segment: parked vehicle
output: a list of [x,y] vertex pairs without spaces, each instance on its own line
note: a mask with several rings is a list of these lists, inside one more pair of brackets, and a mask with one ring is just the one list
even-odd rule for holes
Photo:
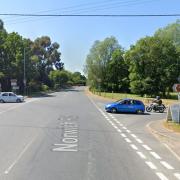
[[163,113],[166,108],[164,104],[158,105],[154,103],[152,103],[146,107],[146,111],[149,112],[153,111]]
[[15,93],[11,92],[1,92],[0,95],[0,101],[1,103],[10,102],[15,102],[19,103],[24,101],[24,97],[20,95],[16,95]]
[[110,103],[105,106],[105,110],[108,112],[114,113],[121,112],[136,113],[144,113],[145,110],[145,106],[142,101],[138,100],[130,99],[127,98],[119,101],[113,102],[115,103]]

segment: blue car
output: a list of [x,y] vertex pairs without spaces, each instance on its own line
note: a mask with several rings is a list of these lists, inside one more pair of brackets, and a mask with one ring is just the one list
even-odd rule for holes
[[116,113],[118,112],[133,113],[144,113],[145,109],[145,106],[142,101],[138,100],[137,100],[126,98],[127,99],[120,100],[113,103],[110,103],[105,106],[105,110],[108,112]]

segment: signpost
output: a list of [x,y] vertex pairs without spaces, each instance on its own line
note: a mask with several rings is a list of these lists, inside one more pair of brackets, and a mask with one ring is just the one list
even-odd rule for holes
[[[180,101],[180,88],[180,84],[174,84],[173,86],[173,90],[178,93],[178,100]],[[179,125],[180,123],[180,103],[179,101],[179,104],[177,104],[178,120]],[[173,113],[173,112],[172,111],[172,113]]]
[[11,79],[11,86],[17,86],[17,80],[15,79]]
[[11,79],[11,82],[12,90],[16,90],[15,91],[19,89],[19,86],[17,86],[17,79]]

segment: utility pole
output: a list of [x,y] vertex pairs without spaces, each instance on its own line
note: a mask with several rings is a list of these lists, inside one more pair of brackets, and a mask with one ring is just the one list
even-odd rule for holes
[[24,96],[26,93],[26,64],[25,51],[25,47],[24,50],[24,77],[23,81],[24,85]]

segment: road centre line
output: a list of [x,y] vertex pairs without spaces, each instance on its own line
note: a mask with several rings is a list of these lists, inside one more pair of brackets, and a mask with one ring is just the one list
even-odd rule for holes
[[157,168],[153,163],[149,161],[145,161],[145,162],[150,168],[156,170],[154,169],[158,169]]
[[174,168],[166,162],[164,161],[160,161],[161,164],[165,167],[170,170],[173,170]]
[[179,180],[180,180],[180,174],[178,173],[174,173],[174,176]]
[[161,159],[161,158],[158,154],[154,152],[150,152],[151,155],[156,159]]
[[141,152],[137,151],[136,153],[143,159],[146,159],[146,156]]
[[157,172],[156,175],[162,180],[168,180],[168,179],[163,173]]

